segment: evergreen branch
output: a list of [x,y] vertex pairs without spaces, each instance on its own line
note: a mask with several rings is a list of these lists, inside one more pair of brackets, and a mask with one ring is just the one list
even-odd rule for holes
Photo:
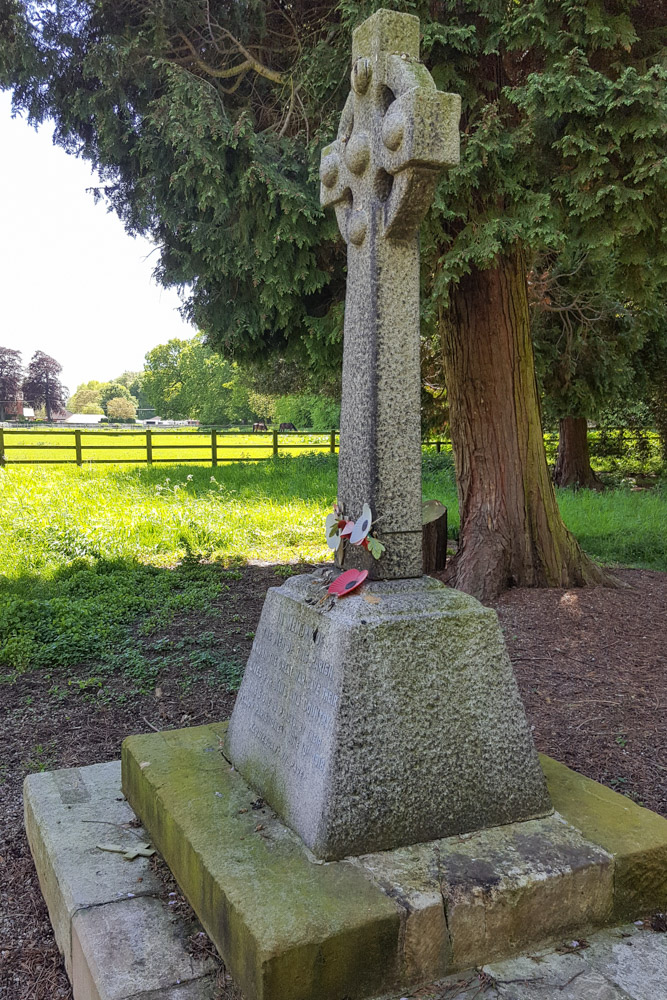
[[245,61],[232,67],[222,68],[213,67],[202,59],[189,39],[180,31],[179,35],[189,50],[195,63],[201,71],[210,76],[220,79],[229,79],[252,70],[258,75],[278,84],[283,84],[287,81],[282,73],[270,69],[255,59],[227,29],[220,29],[233,41],[241,55],[245,56]]

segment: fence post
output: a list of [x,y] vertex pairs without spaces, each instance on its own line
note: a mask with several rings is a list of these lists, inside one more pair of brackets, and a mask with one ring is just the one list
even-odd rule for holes
[[75,437],[76,463],[78,467],[83,465],[82,456],[81,429],[75,429],[74,433]]
[[332,428],[330,434],[330,453],[335,454],[336,440],[336,432],[335,428]]
[[146,428],[146,457],[147,465],[152,465],[153,456],[152,453],[152,432],[150,428]]
[[217,467],[218,462],[217,455],[217,432],[215,428],[211,429],[211,461],[212,467]]
[[442,441],[438,440],[436,442],[436,453],[440,453],[441,451],[441,442]]
[[6,458],[4,448],[4,429],[0,426],[0,467],[4,467],[6,464]]
[[273,455],[274,457],[278,456],[278,432],[275,428],[272,433],[273,435]]

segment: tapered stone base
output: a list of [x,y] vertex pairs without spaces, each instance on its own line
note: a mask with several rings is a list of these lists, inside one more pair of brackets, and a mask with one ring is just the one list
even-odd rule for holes
[[328,597],[320,575],[297,576],[269,591],[230,725],[225,752],[239,772],[318,857],[328,860],[384,850],[543,816],[551,812],[551,805],[495,612],[431,578],[367,583],[361,591],[337,601]]

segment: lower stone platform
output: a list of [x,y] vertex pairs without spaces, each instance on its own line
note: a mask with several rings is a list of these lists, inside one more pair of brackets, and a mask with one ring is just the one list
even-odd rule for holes
[[[138,858],[130,864],[117,854],[100,852],[95,846],[106,826],[108,833],[102,838],[130,848],[146,836],[120,792],[120,761],[83,768],[31,775],[26,782],[25,795],[28,832],[49,911],[73,986],[74,1000],[219,1000],[223,996],[239,996],[234,988],[220,990],[220,969],[212,959],[194,959],[186,945],[194,930],[185,913],[175,911],[146,859]],[[520,1000],[667,1000],[667,935],[653,932],[650,919],[637,926],[631,924],[599,932],[584,940],[560,939],[558,947],[535,952],[533,946],[517,957],[454,973],[428,986],[426,992],[454,1000],[479,1000],[481,985],[487,998],[511,997]],[[616,873],[629,864],[638,876],[664,871],[664,841],[660,840],[662,820],[649,832],[641,825],[643,809],[628,818],[632,839],[613,860]],[[570,803],[579,799],[582,814],[586,812],[586,797],[599,787],[557,765],[550,786],[558,791],[583,782],[583,790],[567,792]],[[404,950],[413,954],[428,941],[429,920],[425,920],[425,935],[414,934]],[[615,805],[613,794],[604,797],[603,812]],[[392,1000],[405,994],[393,992]],[[652,882],[659,892],[660,880]],[[543,758],[548,772],[551,763]]]
[[547,758],[541,759],[556,812],[553,816],[332,863],[319,863],[292,831],[283,825],[223,756],[226,724],[128,738],[123,747],[123,789],[248,1000],[355,1000],[436,979],[452,971],[510,956],[542,943],[667,905],[667,821]]
[[146,832],[136,825],[136,818],[122,794],[120,761],[29,775],[24,784],[24,807],[26,831],[53,929],[76,1000],[213,1000],[218,994],[216,987],[217,962],[192,956],[187,941],[193,929],[176,917],[160,881],[147,858],[141,856],[128,863],[121,854],[99,850],[98,844],[113,844],[130,850],[149,840]]

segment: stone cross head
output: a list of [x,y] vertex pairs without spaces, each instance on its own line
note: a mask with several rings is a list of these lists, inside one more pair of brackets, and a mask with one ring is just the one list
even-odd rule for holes
[[346,242],[359,246],[364,244],[372,212],[381,212],[381,228],[383,236],[402,240],[414,236],[430,204],[435,186],[443,168],[459,162],[459,138],[460,96],[438,91],[429,72],[419,61],[419,19],[412,15],[381,9],[355,30],[353,37],[351,90],[343,111],[337,139],[322,151],[320,172],[322,205],[334,205],[341,234]]

